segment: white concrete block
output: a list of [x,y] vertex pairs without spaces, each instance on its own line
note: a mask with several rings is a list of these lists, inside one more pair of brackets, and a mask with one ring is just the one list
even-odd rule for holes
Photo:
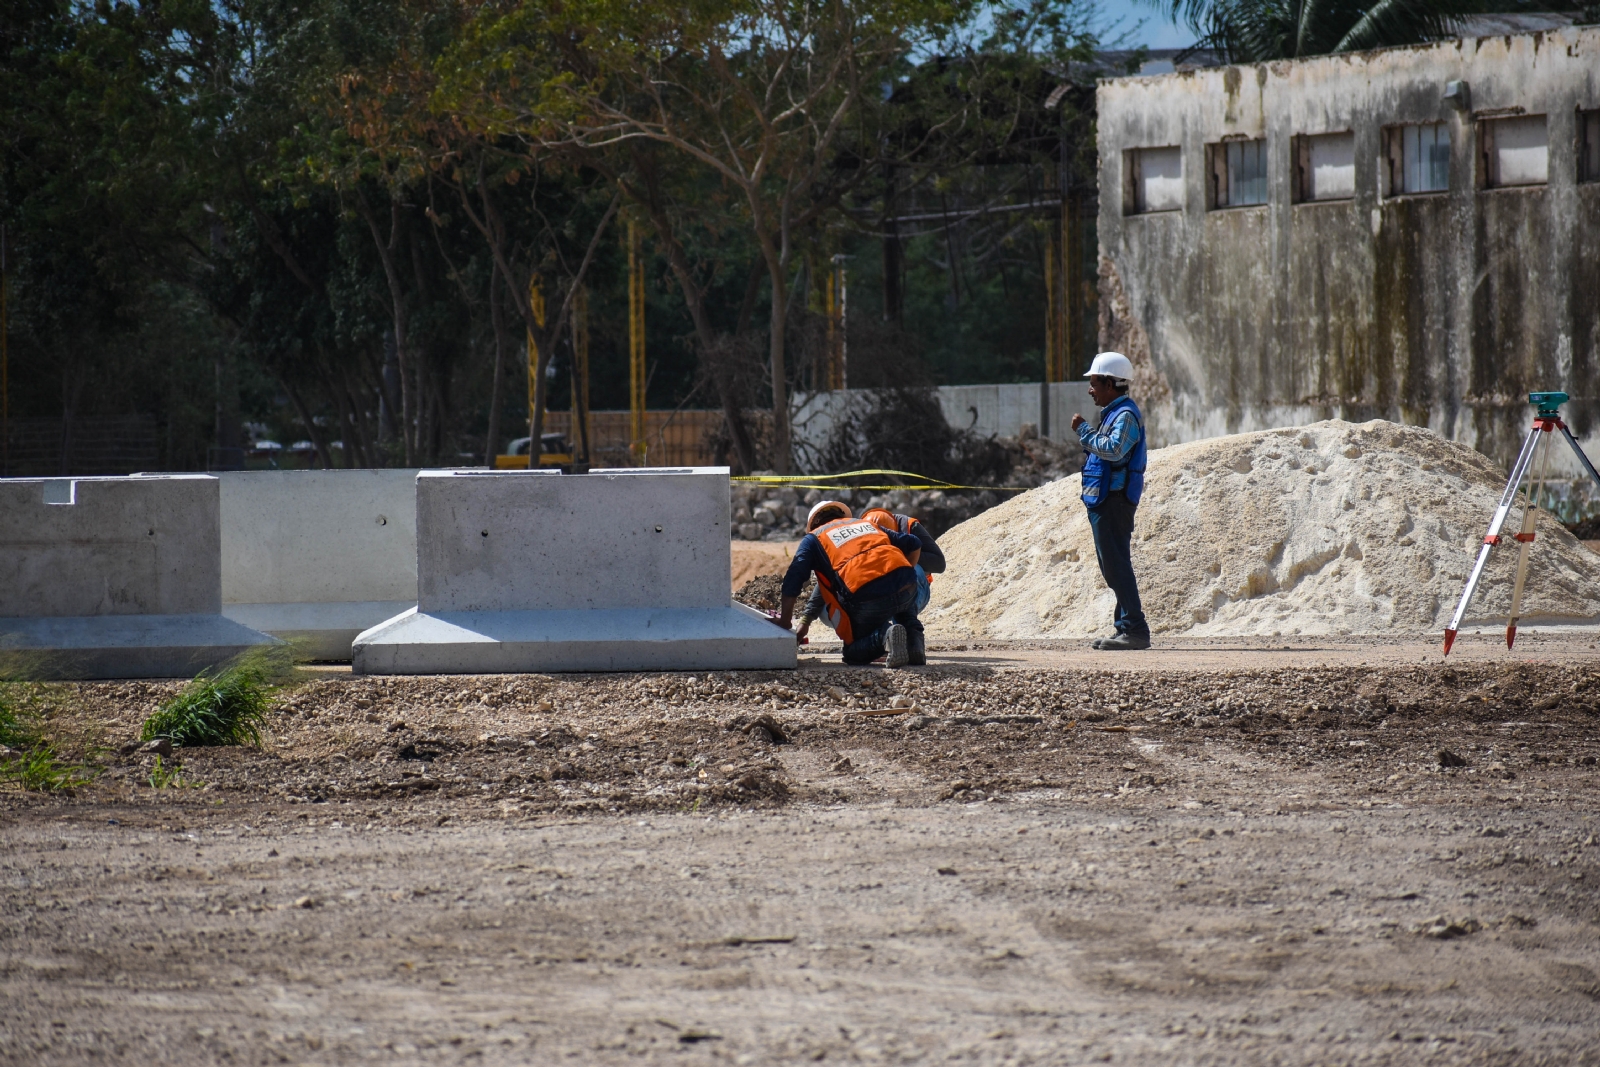
[[217,479],[201,474],[125,478],[19,479],[0,480],[0,649],[21,659],[23,667],[36,677],[71,678],[188,676],[272,638],[221,616],[219,490]]
[[319,660],[349,660],[351,643],[359,633],[416,605],[417,595],[415,469],[381,470],[255,471],[221,473],[222,613],[241,623],[292,642],[300,655]]
[[583,476],[544,472],[422,472],[417,478],[418,606],[358,636],[351,658],[356,673],[450,673],[791,668],[797,663],[795,639],[754,611],[732,602],[726,575],[730,571],[729,487],[727,468],[600,470]]

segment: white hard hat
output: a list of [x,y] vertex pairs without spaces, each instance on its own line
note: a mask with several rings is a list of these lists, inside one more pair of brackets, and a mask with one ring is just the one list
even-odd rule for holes
[[1106,376],[1125,381],[1130,380],[1133,376],[1133,367],[1129,358],[1119,352],[1107,351],[1096,355],[1085,377]]
[[812,521],[821,510],[831,507],[835,507],[843,510],[845,519],[853,517],[851,509],[842,502],[835,500],[821,500],[809,510],[806,527],[808,531],[811,527]]

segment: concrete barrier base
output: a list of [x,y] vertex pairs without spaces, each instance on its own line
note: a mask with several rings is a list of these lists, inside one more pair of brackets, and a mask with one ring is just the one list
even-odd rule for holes
[[670,670],[793,669],[797,662],[796,640],[753,609],[737,604],[724,608],[661,608],[424,613],[414,608],[359,635],[352,646],[352,669],[355,674],[445,674]]
[[414,606],[413,599],[360,602],[320,602],[241,604],[223,604],[223,614],[238,623],[286,641],[294,647],[297,658],[315,661],[349,662],[352,643],[361,633],[386,621]]
[[278,643],[274,638],[216,614],[175,614],[171,615],[127,615],[0,618],[0,657],[17,659],[16,666],[27,676],[57,679],[190,678],[255,646]]

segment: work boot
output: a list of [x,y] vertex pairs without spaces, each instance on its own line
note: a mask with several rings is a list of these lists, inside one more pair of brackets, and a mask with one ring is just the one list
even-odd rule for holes
[[915,666],[925,666],[927,663],[925,637],[920,633],[913,633],[908,630],[908,665]]
[[1126,633],[1117,633],[1111,637],[1102,639],[1096,642],[1096,647],[1101,650],[1144,650],[1152,647],[1148,636],[1136,636]]
[[908,646],[908,636],[906,628],[902,625],[897,623],[893,623],[887,628],[886,639],[886,657],[885,666],[892,669],[906,666],[910,658]]

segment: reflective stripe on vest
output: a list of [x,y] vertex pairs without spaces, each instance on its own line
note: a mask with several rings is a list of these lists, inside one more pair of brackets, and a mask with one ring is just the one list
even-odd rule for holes
[[1137,427],[1137,437],[1134,446],[1121,462],[1111,464],[1093,452],[1088,453],[1082,472],[1082,502],[1092,508],[1103,502],[1114,473],[1119,470],[1127,471],[1126,494],[1129,502],[1136,505],[1141,498],[1147,464],[1146,436],[1141,412],[1131,399],[1123,395],[1104,409],[1099,427],[1099,432],[1105,432],[1124,408],[1131,411]]

